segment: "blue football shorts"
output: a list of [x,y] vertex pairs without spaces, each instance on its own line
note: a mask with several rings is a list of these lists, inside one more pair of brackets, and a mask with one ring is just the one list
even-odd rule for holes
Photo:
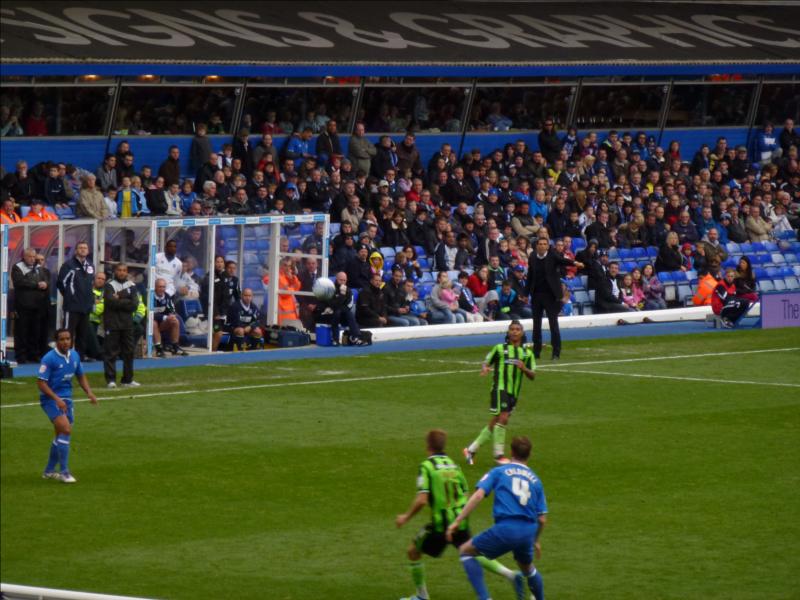
[[[45,400],[40,400],[40,404],[42,409],[47,415],[51,422],[57,417],[65,414],[58,407],[55,401],[49,398]],[[67,406],[66,415],[70,423],[74,423],[73,401],[69,398],[62,398]]]
[[515,560],[523,564],[531,564],[533,560],[533,549],[534,541],[539,524],[526,520],[516,519],[508,519],[500,522],[471,539],[473,544],[480,554],[490,559],[494,559],[512,551]]

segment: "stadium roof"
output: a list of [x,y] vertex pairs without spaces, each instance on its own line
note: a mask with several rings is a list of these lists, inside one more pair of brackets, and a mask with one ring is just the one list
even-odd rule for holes
[[0,10],[1,66],[3,74],[194,74],[301,76],[336,75],[465,75],[478,76],[572,74],[677,74],[731,72],[800,73],[800,36],[795,24],[800,23],[800,6],[775,4],[722,4],[718,2],[673,3],[643,2],[616,3],[512,2],[238,2],[230,4],[200,0],[189,3],[140,2],[110,3],[104,1],[46,2],[8,0]]

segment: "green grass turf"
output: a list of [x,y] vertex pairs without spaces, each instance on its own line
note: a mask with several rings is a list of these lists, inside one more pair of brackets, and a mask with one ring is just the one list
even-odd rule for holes
[[[394,517],[411,502],[426,429],[443,426],[450,434],[449,452],[461,462],[460,449],[476,435],[487,419],[488,381],[477,374],[483,348],[345,358],[140,372],[141,393],[168,393],[161,396],[123,399],[131,393],[100,390],[101,405],[77,404],[71,466],[80,483],[70,486],[40,479],[52,433],[39,407],[2,408],[1,574],[3,582],[162,598],[303,599],[393,599],[412,592],[404,549],[427,516],[420,515],[403,530],[394,528]],[[510,423],[510,434],[526,433],[535,441],[532,465],[544,483],[550,510],[549,524],[542,537],[544,557],[538,562],[550,599],[798,598],[800,521],[800,388],[626,377],[635,374],[800,384],[800,351],[778,352],[552,368],[545,360],[535,382],[524,383],[521,402]],[[797,329],[573,342],[565,345],[562,363],[800,347]],[[434,600],[473,597],[454,551],[450,548],[440,560],[427,560],[429,589]],[[36,401],[32,379],[25,385],[2,383],[2,405]],[[327,379],[368,378],[466,370],[468,373],[280,387],[286,383]],[[472,483],[491,465],[487,448],[465,472]],[[491,506],[485,501],[471,522],[474,533],[490,525]],[[489,574],[488,581],[495,600],[513,597],[507,583]],[[204,392],[210,388],[274,385],[252,390]],[[619,375],[575,373],[571,370],[600,371]]]

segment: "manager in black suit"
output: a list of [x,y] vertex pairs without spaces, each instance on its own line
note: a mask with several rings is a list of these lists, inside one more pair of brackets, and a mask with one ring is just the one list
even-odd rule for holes
[[536,243],[535,252],[529,257],[528,286],[528,294],[531,299],[533,316],[534,355],[537,360],[540,356],[542,345],[542,322],[543,312],[547,314],[550,330],[553,360],[558,360],[560,356],[561,344],[558,317],[561,307],[562,290],[560,276],[558,268],[562,266],[576,266],[583,269],[583,264],[563,257],[550,247],[548,239],[539,238]]

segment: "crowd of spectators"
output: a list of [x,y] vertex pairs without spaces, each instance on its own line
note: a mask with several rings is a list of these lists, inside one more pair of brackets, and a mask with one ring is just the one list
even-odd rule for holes
[[[191,178],[181,176],[179,148],[169,147],[161,165],[138,165],[132,144],[124,141],[91,172],[67,163],[42,163],[29,167],[23,159],[2,180],[2,222],[47,220],[70,215],[100,219],[120,217],[328,213],[332,224],[330,266],[338,285],[357,290],[351,301],[360,327],[466,322],[525,317],[531,313],[526,290],[527,265],[536,240],[543,237],[568,258],[577,258],[583,268],[563,268],[564,314],[571,312],[575,289],[594,290],[594,308],[603,312],[665,308],[661,272],[682,272],[719,279],[728,256],[727,243],[760,243],[796,239],[800,220],[800,133],[788,118],[778,136],[770,123],[758,133],[756,157],[743,146],[730,147],[724,137],[687,153],[677,141],[661,147],[644,132],[581,133],[574,128],[559,132],[553,119],[545,119],[533,148],[524,138],[485,154],[475,148],[459,158],[448,143],[431,156],[422,156],[410,131],[398,143],[386,135],[375,144],[365,136],[368,126],[359,122],[346,145],[340,140],[335,117],[319,121],[319,109],[308,124],[296,129],[280,149],[268,132],[255,143],[246,127],[220,149],[212,146],[207,125],[199,124],[190,149]],[[282,266],[281,289],[310,292],[319,261],[297,258]],[[310,327],[326,308],[310,297],[285,296],[279,312]],[[316,231],[298,244],[302,252],[321,253],[322,231]],[[626,255],[640,260],[627,264]]]

